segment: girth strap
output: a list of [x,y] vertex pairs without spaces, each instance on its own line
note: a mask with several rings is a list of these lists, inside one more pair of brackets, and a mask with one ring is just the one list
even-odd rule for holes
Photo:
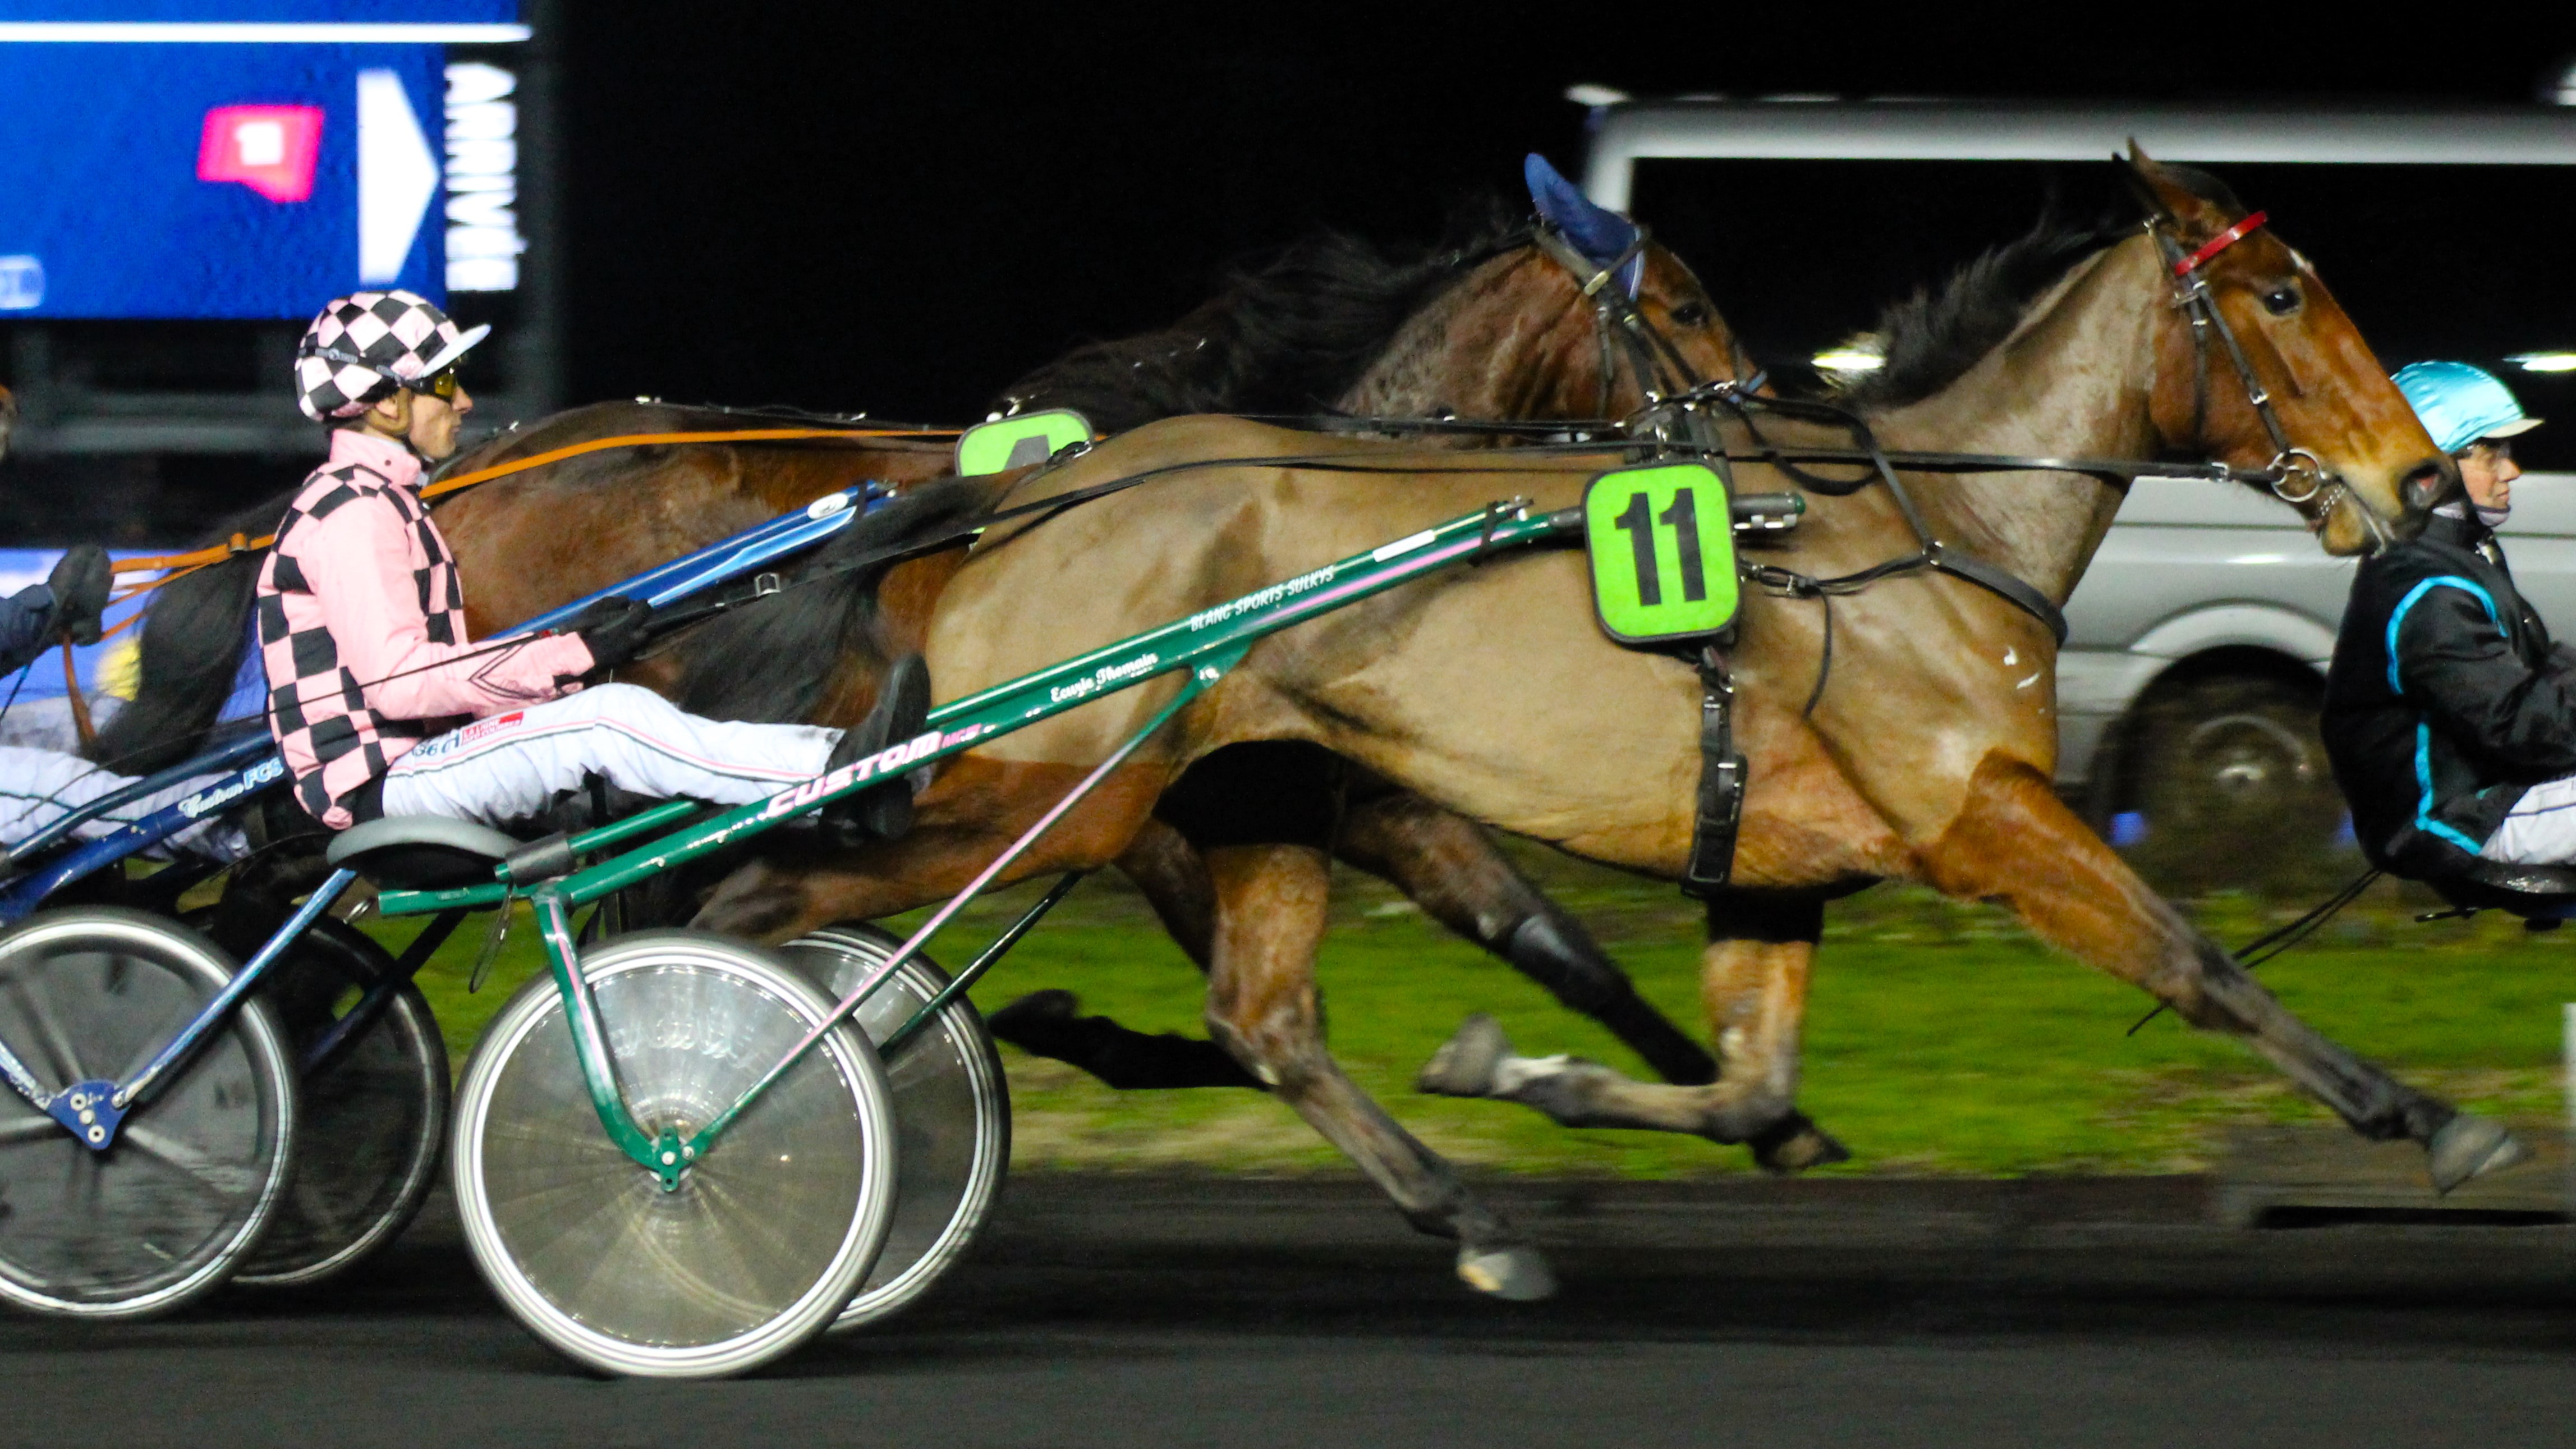
[[1733,690],[1725,656],[1716,645],[1703,647],[1696,666],[1703,687],[1700,780],[1691,851],[1679,885],[1683,893],[1702,898],[1727,886],[1731,876],[1747,774],[1747,760],[1733,748],[1731,721]]

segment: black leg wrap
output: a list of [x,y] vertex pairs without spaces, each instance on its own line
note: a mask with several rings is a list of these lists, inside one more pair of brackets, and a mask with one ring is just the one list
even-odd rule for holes
[[1501,949],[1511,963],[1570,1008],[1600,1022],[1648,1063],[1666,1081],[1682,1085],[1705,1085],[1718,1079],[1715,1059],[1659,1011],[1637,995],[1629,978],[1597,948],[1577,922],[1549,911],[1526,918],[1510,932]]
[[1729,889],[1710,894],[1706,900],[1707,929],[1710,941],[1739,940],[1778,944],[1818,942],[1821,936],[1825,898],[1818,894]]
[[987,1024],[995,1036],[1037,1056],[1063,1061],[1122,1091],[1210,1087],[1266,1088],[1216,1043],[1173,1033],[1149,1034],[1133,1031],[1104,1016],[1076,1017],[1077,1000],[1070,991],[1050,990],[1030,994],[992,1014]]
[[1237,845],[1297,844],[1328,848],[1340,817],[1342,762],[1318,746],[1300,742],[1256,741],[1226,746],[1192,765],[1159,799],[1154,814],[1178,828],[1200,850]]

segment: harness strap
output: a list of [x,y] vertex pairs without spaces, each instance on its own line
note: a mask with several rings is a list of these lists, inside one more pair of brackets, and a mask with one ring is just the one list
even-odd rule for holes
[[1926,550],[1926,567],[1952,575],[1988,589],[2037,618],[2050,631],[2056,643],[2062,646],[2069,638],[2069,625],[2060,607],[2033,585],[2004,569],[1973,555],[1948,549],[1935,540]]

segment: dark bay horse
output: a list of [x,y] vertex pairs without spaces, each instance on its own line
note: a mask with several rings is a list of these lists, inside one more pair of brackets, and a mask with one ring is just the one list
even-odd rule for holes
[[[1739,745],[1753,762],[1733,878],[1804,920],[1766,940],[1713,940],[1702,974],[1725,1074],[1707,1087],[1636,1083],[1605,1067],[1469,1042],[1434,1064],[1438,1088],[1523,1101],[1563,1120],[1747,1140],[1793,1112],[1800,1025],[1823,899],[1865,881],[1897,878],[2008,906],[2041,938],[2147,991],[2199,1027],[2239,1036],[2366,1136],[2418,1141],[2441,1188],[2512,1161],[2519,1148],[2501,1129],[2401,1083],[2308,1027],[2151,891],[2053,792],[2055,640],[2037,618],[1966,580],[1916,571],[1834,601],[1832,671],[1817,701],[1825,620],[1815,600],[1753,593],[1734,655]],[[1074,810],[1010,874],[1026,876],[1098,865],[1122,853],[1171,779],[1192,761],[1246,739],[1311,741],[1463,816],[1644,874],[1678,877],[1693,834],[1700,684],[1685,661],[1614,647],[1595,627],[1582,560],[1559,553],[1522,556],[1408,585],[1269,639]],[[2035,239],[1964,276],[1944,304],[1900,316],[1889,381],[1862,402],[1886,443],[1914,448],[2108,457],[2197,456],[2260,469],[2276,456],[2248,388],[2268,388],[2279,424],[2333,479],[2292,499],[2332,551],[2411,532],[2457,478],[2308,263],[2266,231],[2215,255],[2203,272],[2254,376],[2203,354],[2154,233]],[[952,699],[1506,497],[1567,508],[1592,472],[1620,461],[1486,455],[1477,473],[1400,446],[1288,433],[1237,419],[1184,419],[1137,430],[1038,478],[1014,503],[1179,463],[1326,453],[1411,473],[1393,478],[1290,466],[1218,466],[1175,474],[984,542],[942,595],[926,644],[938,698]],[[1220,1040],[1385,1189],[1417,1227],[1459,1239],[1460,1276],[1490,1293],[1535,1297],[1551,1287],[1545,1263],[1337,1067],[1324,1044],[1312,972],[1328,881],[1324,843],[1308,836],[1209,850],[1217,916],[1207,1016]],[[838,918],[887,916],[954,891],[1170,697],[1156,686],[1112,696],[956,760],[923,795],[913,835],[830,861],[760,860],[727,879],[697,919],[712,929],[782,937]],[[2082,475],[1988,474],[1910,479],[1931,532],[2064,600],[2120,505],[2121,487]],[[1813,576],[1841,574],[1908,553],[1915,543],[1887,490],[1820,498],[1778,559]],[[2140,160],[2130,163],[2164,237],[2188,252],[2238,225],[2244,211],[2211,179]],[[1738,465],[1739,489],[1791,487],[1773,468]],[[1841,446],[1844,435],[1773,425],[1775,440]]]
[[[1363,243],[1330,235],[1296,246],[1166,330],[1083,349],[1006,390],[1001,407],[1075,406],[1109,430],[1194,409],[1574,419],[1633,409],[1644,397],[1633,359],[1610,357],[1580,282],[1521,225],[1497,219],[1422,257],[1391,258]],[[662,445],[595,453],[483,485],[442,502],[438,514],[467,579],[471,627],[486,633],[868,477],[903,487],[946,471],[945,444],[880,441]],[[1609,1027],[1671,1081],[1713,1081],[1715,1062],[1643,1001],[1576,921],[1540,894],[1475,827],[1401,792],[1380,789],[1347,812],[1343,858],[1395,881],[1438,919],[1485,945]],[[815,654],[844,655],[881,633],[903,648],[961,555],[897,567],[872,604],[781,641],[748,618],[704,629],[624,673],[695,708],[732,717],[853,721],[873,702],[874,670],[853,667],[825,681],[798,667]],[[141,699],[102,736],[97,755],[132,771],[181,758],[211,724],[234,676],[256,560],[245,556],[172,585],[154,604],[144,635]],[[586,406],[501,435],[450,464],[450,476],[606,436],[763,427],[780,420],[641,402]],[[1735,375],[1739,350],[1698,280],[1669,250],[1646,246],[1634,305],[1641,320],[1670,340],[1686,382]],[[1025,1043],[1098,1069],[1148,1048],[1147,1081],[1169,1084],[1252,1080],[1208,1044],[1138,1038],[1096,1018],[1079,1021],[1027,1021]],[[1149,821],[1120,862],[1196,960],[1208,960],[1211,897],[1203,864],[1178,828]],[[282,498],[225,523],[217,536],[270,528]],[[1628,225],[1596,209],[1570,220],[1597,228]]]

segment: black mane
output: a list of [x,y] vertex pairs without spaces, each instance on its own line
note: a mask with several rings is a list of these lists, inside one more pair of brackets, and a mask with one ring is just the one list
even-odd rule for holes
[[2027,235],[1992,249],[1958,269],[1936,292],[1928,287],[1886,307],[1873,330],[1883,341],[1885,365],[1844,388],[1839,401],[1863,412],[1881,411],[1923,400],[1949,386],[1997,346],[2020,324],[2031,304],[2076,265],[2133,232],[2134,228],[2101,223],[2070,224],[2045,214]]
[[[135,698],[99,731],[87,757],[123,774],[146,775],[194,754],[220,719],[247,647],[255,586],[263,555],[247,551],[180,577],[157,591],[143,614],[139,653],[140,677]],[[299,488],[292,488],[220,520],[200,541],[209,545],[239,535],[259,536],[273,533]]]
[[1257,267],[1231,271],[1216,296],[1167,328],[1124,339],[1090,343],[1004,388],[992,407],[1003,413],[1062,407],[1081,411],[1097,428],[1115,433],[1164,417],[1211,412],[1301,414],[1330,409],[1378,356],[1409,316],[1473,268],[1525,237],[1524,223],[1508,215],[1500,201],[1489,199],[1452,222],[1449,240],[1426,249],[1389,250],[1343,232],[1323,231],[1291,245]]

